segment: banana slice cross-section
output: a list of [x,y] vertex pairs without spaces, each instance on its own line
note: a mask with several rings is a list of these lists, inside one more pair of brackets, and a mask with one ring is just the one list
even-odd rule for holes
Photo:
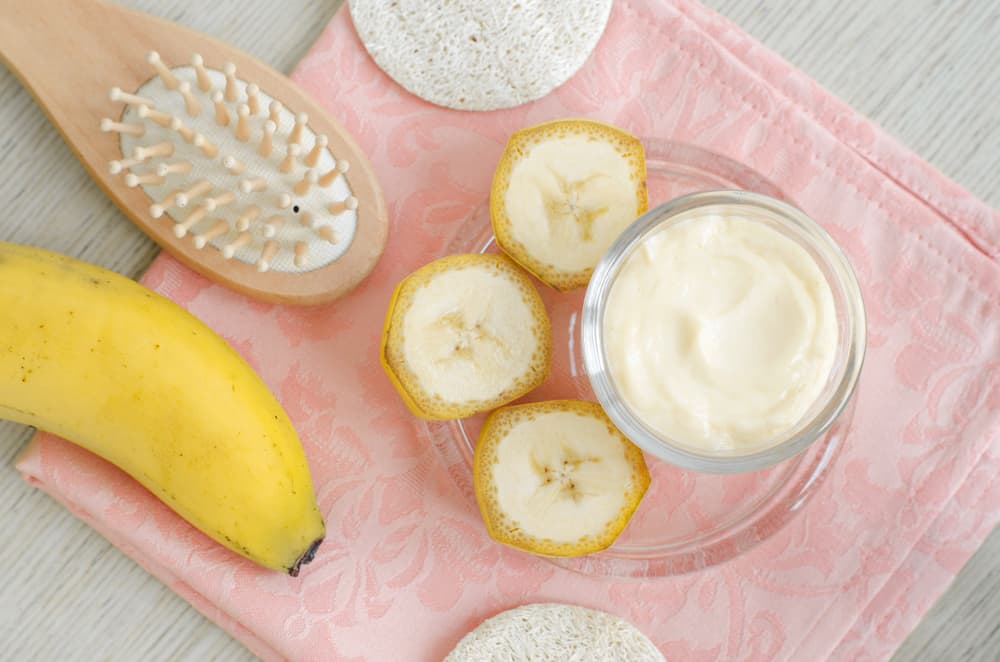
[[627,524],[651,481],[642,453],[615,428],[597,403],[567,400],[535,403],[498,409],[489,416],[480,433],[475,452],[473,473],[476,497],[489,534],[498,541],[532,553],[551,556],[577,556],[602,550],[611,545]]
[[554,121],[519,131],[511,137],[495,172],[490,203],[492,224],[498,245],[515,260],[545,283],[560,290],[569,290],[586,285],[596,264],[619,234],[648,208],[644,149],[637,138],[615,127],[595,121],[574,119]]
[[551,351],[551,331],[544,305],[530,278],[505,256],[492,254],[451,255],[426,265],[400,282],[389,308],[383,338],[382,363],[406,403],[417,416],[430,419],[458,418],[506,404],[538,386],[548,375]]

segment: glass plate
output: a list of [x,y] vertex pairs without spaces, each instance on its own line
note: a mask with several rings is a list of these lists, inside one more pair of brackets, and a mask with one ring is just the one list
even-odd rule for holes
[[[573,558],[548,558],[551,562],[568,569],[592,575],[643,578],[681,574],[705,568],[733,558],[773,535],[799,511],[821,482],[838,453],[852,412],[847,411],[823,438],[797,456],[766,470],[734,475],[707,474],[683,470],[647,454],[646,459],[652,478],[650,487],[629,524],[611,548],[596,554]],[[756,172],[732,160],[691,145],[653,139],[645,141],[650,207],[687,193],[713,189],[748,189],[785,200],[780,190]],[[596,400],[585,372],[579,340],[579,326],[584,289],[563,293],[538,285],[552,320],[553,346],[552,373],[548,381],[518,402],[558,399]],[[466,498],[475,501],[471,473],[474,445],[486,414],[458,420],[423,422],[424,431]],[[484,201],[461,225],[446,253],[497,252],[491,228],[488,201]]]

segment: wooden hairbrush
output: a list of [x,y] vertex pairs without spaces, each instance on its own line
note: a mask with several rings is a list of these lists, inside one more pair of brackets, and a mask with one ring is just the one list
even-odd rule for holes
[[366,157],[343,128],[286,77],[237,49],[171,22],[95,0],[0,0],[0,57],[30,91],[94,179],[132,221],[179,260],[208,277],[255,298],[291,304],[314,304],[334,299],[351,290],[373,269],[384,248],[387,230],[386,210],[379,186]]

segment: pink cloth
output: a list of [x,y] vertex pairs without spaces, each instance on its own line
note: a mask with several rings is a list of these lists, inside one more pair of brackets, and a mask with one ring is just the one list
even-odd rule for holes
[[[339,13],[295,73],[295,78],[348,127],[372,159],[385,190],[392,226],[387,254],[371,277],[350,297],[329,306],[305,310],[252,302],[196,275],[163,254],[142,281],[188,308],[234,344],[277,393],[303,437],[330,532],[316,560],[296,579],[259,569],[206,539],[115,468],[56,438],[41,434],[18,463],[23,472],[265,660],[438,660],[484,617],[526,602],[562,601],[611,610],[635,623],[673,660],[878,660],[894,650],[995,524],[1000,510],[1000,285],[1000,217],[734,26],[692,1],[618,0],[598,48],[578,75],[543,100],[499,113],[462,113],[431,106],[404,92],[377,69],[357,39],[346,10]],[[459,221],[486,198],[494,165],[510,132],[527,125],[570,114],[605,119],[638,134],[694,143],[746,163],[778,183],[796,203],[822,222],[848,253],[862,283],[870,320],[869,354],[860,388],[855,430],[827,481],[801,514],[777,535],[734,561],[692,575],[640,582],[587,578],[493,543],[485,534],[474,505],[464,498],[386,380],[377,362],[380,326],[391,289],[402,276],[440,253]]]

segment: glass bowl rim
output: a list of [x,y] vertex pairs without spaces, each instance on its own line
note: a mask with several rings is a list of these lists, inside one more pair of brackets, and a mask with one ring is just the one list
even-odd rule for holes
[[[642,449],[661,459],[686,469],[712,473],[740,473],[764,469],[792,457],[822,438],[847,405],[854,393],[864,360],[866,348],[866,314],[860,287],[854,270],[839,245],[819,224],[797,207],[767,195],[740,190],[719,189],[692,193],[675,198],[648,211],[631,224],[608,249],[594,270],[585,294],[581,324],[582,346],[585,368],[594,393],[609,417],[622,432]],[[698,452],[656,432],[630,410],[615,384],[608,368],[603,336],[603,319],[608,296],[617,274],[623,263],[643,240],[662,225],[693,210],[718,205],[754,207],[788,223],[797,233],[791,238],[801,244],[807,238],[836,278],[846,301],[847,328],[850,334],[847,350],[837,374],[836,385],[817,413],[803,426],[799,426],[791,435],[772,445],[742,454],[723,455]]]

